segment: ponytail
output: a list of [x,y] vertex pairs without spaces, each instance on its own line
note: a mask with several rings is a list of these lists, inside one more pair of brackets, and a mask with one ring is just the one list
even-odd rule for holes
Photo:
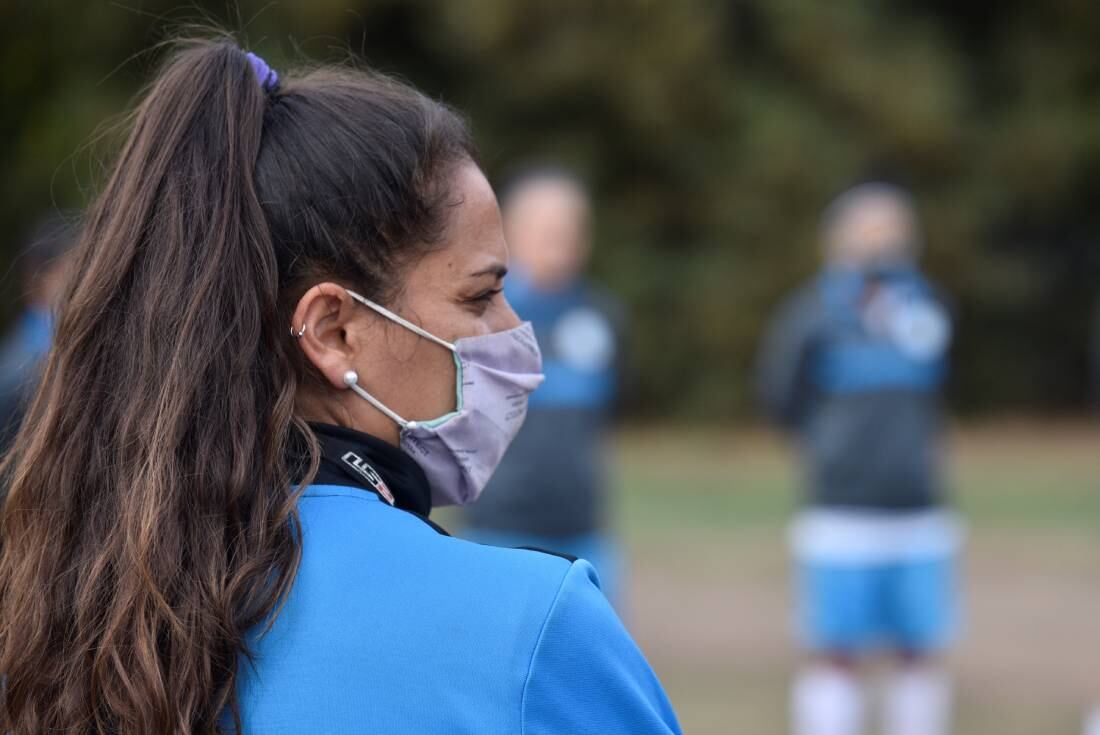
[[453,200],[449,185],[457,163],[475,156],[468,128],[453,111],[395,80],[365,70],[322,68],[284,81],[261,60],[225,40],[190,43],[171,57],[139,106],[128,139],[75,248],[74,278],[58,315],[56,342],[16,443],[0,468],[10,492],[0,520],[0,732],[209,733],[228,725],[242,729],[234,690],[239,663],[248,658],[248,637],[274,618],[293,581],[303,542],[295,509],[298,491],[312,480],[319,462],[316,440],[294,410],[301,381],[315,380],[291,343],[288,315],[303,291],[323,278],[346,282],[371,299],[384,304],[405,266],[440,240]]
[[[298,377],[289,362],[287,328],[279,317],[280,273],[275,248],[254,179],[266,111],[275,103],[278,85],[230,41],[195,42],[172,56],[141,103],[117,164],[89,216],[76,250],[73,279],[58,317],[56,341],[22,430],[2,469],[11,489],[2,516],[3,551],[0,555],[0,731],[14,733],[70,732],[124,733],[215,732],[227,718],[241,728],[233,689],[249,631],[272,617],[290,588],[300,554],[293,466],[286,460],[309,434],[293,412]],[[306,481],[316,469],[316,453],[312,454]]]

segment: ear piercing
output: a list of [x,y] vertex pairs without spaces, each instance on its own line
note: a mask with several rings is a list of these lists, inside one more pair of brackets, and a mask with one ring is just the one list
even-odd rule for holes
[[306,330],[306,323],[303,323],[299,331],[295,332],[293,326],[290,327],[290,332],[292,337],[297,338],[301,338],[305,334]]

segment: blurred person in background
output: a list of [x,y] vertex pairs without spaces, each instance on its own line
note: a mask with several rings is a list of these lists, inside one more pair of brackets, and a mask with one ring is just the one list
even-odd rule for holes
[[68,254],[75,236],[74,218],[71,214],[56,213],[43,218],[31,231],[19,256],[17,265],[23,309],[13,326],[0,344],[0,454],[6,452],[22,420],[27,401],[38,381],[42,363],[52,343],[53,316],[67,272]]
[[1090,350],[1090,372],[1093,406],[1098,411],[1100,411],[1100,303],[1094,311],[1094,317],[1092,326]]
[[[1090,345],[1091,365],[1091,373],[1094,408],[1100,411],[1100,305],[1098,305],[1094,315],[1092,335],[1092,341]],[[1100,735],[1100,705],[1097,705],[1086,714],[1084,731],[1084,735]]]
[[941,465],[941,391],[945,381],[952,328],[946,304],[918,268],[919,229],[910,195],[895,186],[873,181],[846,191],[825,210],[822,229],[826,258],[824,270],[781,307],[764,340],[758,366],[758,390],[763,407],[774,420],[797,435],[808,475],[807,502],[791,527],[801,634],[811,657],[791,688],[793,735],[853,735],[863,731],[867,701],[859,669],[860,661],[879,648],[894,652],[897,664],[885,683],[882,706],[884,735],[942,735],[949,732],[951,693],[948,677],[938,658],[950,643],[956,624],[956,559],[962,541],[960,524],[945,504]]
[[510,250],[511,270],[504,291],[520,317],[531,321],[543,352],[544,384],[532,395],[526,422],[480,500],[466,509],[467,537],[496,546],[543,548],[588,560],[597,569],[604,592],[615,605],[621,604],[622,558],[608,531],[609,479],[607,433],[622,380],[625,311],[613,297],[585,276],[591,249],[591,201],[583,181],[571,171],[556,167],[540,167],[521,172],[507,185],[502,201],[505,235]]

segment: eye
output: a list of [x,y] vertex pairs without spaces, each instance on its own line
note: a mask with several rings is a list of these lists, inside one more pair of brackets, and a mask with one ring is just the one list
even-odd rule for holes
[[478,303],[486,303],[491,302],[496,295],[502,292],[502,288],[497,288],[488,290],[469,300]]
[[477,295],[465,300],[466,307],[476,315],[480,316],[486,313],[494,299],[502,291],[501,287],[487,290]]

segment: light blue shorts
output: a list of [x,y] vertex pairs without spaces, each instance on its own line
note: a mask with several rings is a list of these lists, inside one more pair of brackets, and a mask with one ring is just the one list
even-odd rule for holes
[[805,641],[812,651],[848,654],[862,653],[873,647],[881,646],[913,654],[928,654],[945,649],[954,638],[958,624],[957,575],[955,558],[863,564],[809,561],[797,562],[798,625]]
[[596,569],[600,582],[600,587],[609,601],[622,615],[620,598],[623,572],[622,554],[617,544],[606,534],[597,533],[558,537],[554,536],[545,536],[472,528],[466,528],[459,534],[464,538],[477,543],[508,548],[530,547],[564,554],[588,561]]

